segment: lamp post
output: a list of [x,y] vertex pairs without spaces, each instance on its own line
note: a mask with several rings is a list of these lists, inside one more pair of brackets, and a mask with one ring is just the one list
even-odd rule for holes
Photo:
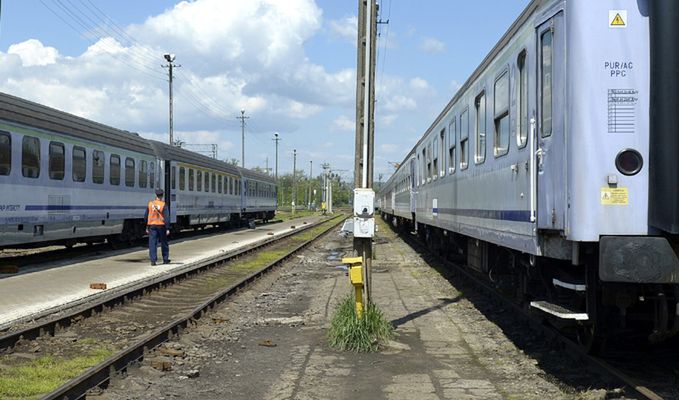
[[162,67],[169,68],[169,144],[174,146],[173,137],[173,67],[181,67],[181,65],[174,65],[173,62],[175,59],[175,54],[165,53],[163,58],[169,63]]
[[278,182],[278,143],[281,139],[279,137],[279,133],[275,131],[274,135],[274,139],[271,139],[275,141],[275,180],[277,184]]

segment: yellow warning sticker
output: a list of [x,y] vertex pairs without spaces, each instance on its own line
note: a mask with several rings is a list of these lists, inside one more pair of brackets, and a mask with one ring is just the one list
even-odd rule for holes
[[627,28],[627,10],[609,10],[609,27],[614,28]]
[[629,195],[628,188],[612,188],[606,187],[601,189],[600,193],[601,205],[628,205],[629,201]]

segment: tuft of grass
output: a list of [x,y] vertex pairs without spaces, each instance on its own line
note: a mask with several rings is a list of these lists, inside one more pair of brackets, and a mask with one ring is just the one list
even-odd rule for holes
[[362,320],[357,318],[355,310],[355,303],[354,296],[349,294],[337,305],[328,334],[329,343],[331,347],[344,351],[369,352],[377,351],[381,342],[388,340],[393,336],[393,327],[375,304],[370,304],[365,311]]
[[89,368],[101,362],[113,353],[110,349],[98,349],[87,354],[70,359],[65,359],[46,356],[17,366],[4,369],[0,369],[0,399],[36,399],[39,395],[51,392],[69,380],[74,378]]

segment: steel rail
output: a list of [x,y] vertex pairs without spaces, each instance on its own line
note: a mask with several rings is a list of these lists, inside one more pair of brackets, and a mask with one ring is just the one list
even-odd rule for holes
[[309,224],[297,229],[227,252],[189,264],[170,273],[157,276],[141,281],[135,281],[117,288],[109,289],[109,292],[94,300],[86,298],[58,307],[60,311],[57,311],[53,308],[30,318],[35,320],[42,318],[46,315],[52,315],[67,309],[64,314],[46,318],[34,325],[1,335],[0,340],[0,351],[10,349],[22,340],[33,340],[45,335],[53,336],[61,330],[84,318],[88,318],[144,295],[158,288],[172,284],[214,267],[219,263],[225,262],[261,248],[265,246],[319,225],[326,221],[322,220],[317,223]]
[[[42,397],[43,400],[74,400],[85,396],[90,389],[106,384],[115,373],[126,369],[128,365],[141,359],[150,350],[178,335],[188,326],[205,315],[212,308],[227,299],[276,267],[292,256],[335,228],[343,221],[344,216],[333,218],[338,220],[318,235],[297,246],[291,251],[270,263],[261,269],[216,294],[211,298],[195,308],[191,312],[156,330],[142,338],[127,348],[110,357],[99,364],[92,367],[79,376],[67,382],[52,392]],[[331,219],[312,224],[305,228],[288,233],[285,237],[300,233],[307,230],[333,220]],[[213,263],[220,263],[225,260],[213,261]],[[277,239],[283,239],[282,235]]]

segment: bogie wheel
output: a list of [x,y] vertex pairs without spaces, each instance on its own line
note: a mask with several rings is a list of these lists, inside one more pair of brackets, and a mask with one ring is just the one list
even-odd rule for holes
[[579,325],[576,330],[576,334],[578,343],[584,350],[587,354],[598,355],[604,352],[606,341],[606,337],[599,323],[589,324]]

